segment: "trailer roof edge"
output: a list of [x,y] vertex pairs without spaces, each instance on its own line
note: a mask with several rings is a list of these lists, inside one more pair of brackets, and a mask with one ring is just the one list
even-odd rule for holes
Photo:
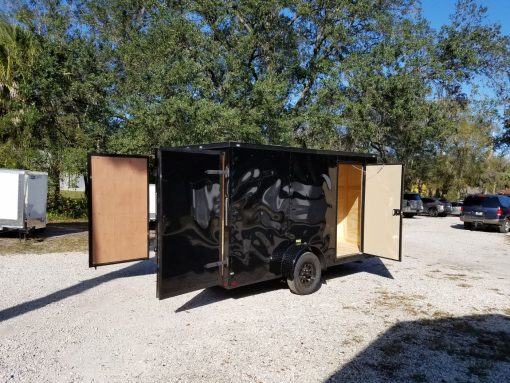
[[[339,156],[343,156],[367,158],[376,158],[376,154],[354,152],[350,152],[318,149],[310,149],[278,145],[256,144],[246,143],[235,141],[225,141],[223,142],[205,144],[198,144],[178,146],[177,148],[186,149],[214,149],[241,148],[282,151],[302,153],[318,154]],[[161,147],[162,150],[169,149],[174,149],[177,147]]]

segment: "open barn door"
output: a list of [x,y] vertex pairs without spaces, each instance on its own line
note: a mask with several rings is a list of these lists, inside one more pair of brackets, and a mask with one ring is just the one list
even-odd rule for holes
[[221,284],[221,277],[224,270],[224,229],[224,155],[220,152],[207,150],[161,149],[158,153],[157,214],[158,220],[158,297],[161,299],[192,291]]
[[89,186],[88,193],[89,215],[89,267],[146,259],[149,257],[148,206],[148,157],[132,156],[89,154],[88,159]]
[[366,165],[364,180],[365,187],[364,192],[363,251],[366,254],[377,256],[394,260],[401,260],[401,239],[402,217],[401,218],[402,199],[403,169],[401,165]]

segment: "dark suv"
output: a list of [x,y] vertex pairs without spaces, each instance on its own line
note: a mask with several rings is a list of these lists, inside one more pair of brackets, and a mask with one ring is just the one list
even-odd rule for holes
[[499,195],[470,195],[464,200],[463,207],[460,218],[464,223],[464,229],[471,229],[480,226],[492,226],[498,227],[500,232],[507,233],[510,231],[510,197]]
[[415,193],[406,192],[404,193],[402,206],[403,206],[402,212],[404,217],[411,218],[415,215],[420,213],[423,209],[423,203],[419,194]]

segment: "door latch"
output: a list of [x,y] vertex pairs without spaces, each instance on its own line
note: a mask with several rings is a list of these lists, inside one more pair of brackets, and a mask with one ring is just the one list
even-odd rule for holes
[[399,209],[393,209],[393,211],[392,215],[395,216],[400,216],[401,214],[401,210]]

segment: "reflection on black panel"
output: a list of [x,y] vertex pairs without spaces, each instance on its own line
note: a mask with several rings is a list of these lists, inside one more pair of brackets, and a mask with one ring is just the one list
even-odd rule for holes
[[220,213],[221,209],[220,192],[220,176],[216,174],[211,174],[210,170],[218,171],[220,163],[218,154],[161,151],[161,167],[160,171],[162,175],[160,182],[161,208],[162,212],[159,225],[160,247],[160,278],[159,290],[161,298],[176,295],[181,293],[215,285],[219,282],[218,272],[220,228]]

